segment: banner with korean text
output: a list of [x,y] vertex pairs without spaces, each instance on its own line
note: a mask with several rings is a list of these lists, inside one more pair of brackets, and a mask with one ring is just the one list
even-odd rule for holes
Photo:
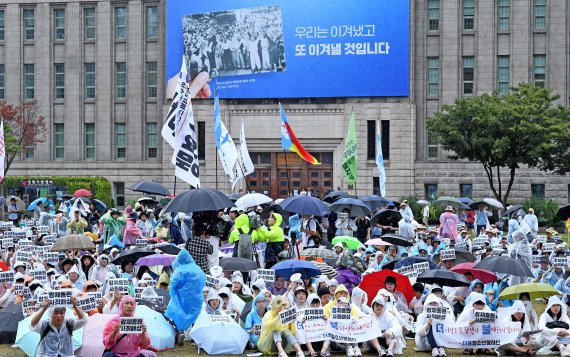
[[495,320],[494,322],[469,324],[469,322],[460,323],[449,321],[435,321],[433,335],[438,345],[451,348],[497,348],[502,345],[515,341],[521,330],[520,323]]

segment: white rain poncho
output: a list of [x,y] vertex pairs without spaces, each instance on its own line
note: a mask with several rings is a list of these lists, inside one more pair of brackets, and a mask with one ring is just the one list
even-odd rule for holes
[[[556,322],[567,323],[570,327],[570,320],[567,315],[567,305],[557,296],[553,296],[549,298],[547,306],[544,313],[540,317],[538,324],[538,328],[542,331],[540,335],[540,343],[542,347],[538,352],[538,354],[546,354],[551,353],[551,349],[558,343],[558,333],[565,328],[547,328],[548,323]],[[549,312],[552,306],[557,304],[561,306],[559,316],[551,315]],[[566,329],[569,333],[570,330]]]
[[[391,312],[386,310],[386,303],[382,295],[375,297],[372,303],[373,306],[376,303],[385,307],[382,312],[379,316],[375,316],[378,325],[382,331],[389,331],[393,336],[395,343],[393,350],[394,354],[403,354],[403,349],[406,345],[402,332],[402,327],[395,316]],[[373,311],[371,313],[375,315]]]
[[[427,322],[428,320],[426,307],[447,307],[442,299],[433,294],[429,294],[426,298],[424,305],[423,311],[418,315],[416,323],[415,338],[416,347],[417,347],[419,351],[429,351],[432,349],[428,341],[427,335],[431,327]],[[453,321],[453,312],[449,307],[447,310],[446,321]]]
[[[532,250],[529,243],[526,235],[523,230],[519,229],[513,233],[513,238],[514,242],[509,252],[509,257],[513,258],[523,264],[527,265],[529,269],[531,269],[532,257]],[[524,283],[527,281],[527,277],[520,277],[511,275],[509,278],[509,285],[512,286]]]

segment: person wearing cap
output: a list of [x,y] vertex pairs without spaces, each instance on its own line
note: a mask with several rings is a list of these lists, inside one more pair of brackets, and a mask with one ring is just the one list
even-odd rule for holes
[[444,212],[440,216],[439,221],[440,223],[438,231],[438,236],[441,238],[449,238],[455,240],[457,236],[457,227],[459,222],[459,218],[454,212],[452,206],[447,206]]
[[100,227],[103,227],[101,231],[103,233],[105,242],[110,240],[110,238],[114,235],[120,240],[122,241],[123,235],[123,229],[126,223],[126,216],[116,209],[111,209],[101,217],[100,222]]
[[296,287],[294,294],[294,297],[291,305],[297,309],[298,310],[302,310],[308,307],[307,297],[308,295],[307,291],[303,285]]
[[[74,351],[72,339],[72,332],[85,326],[88,320],[87,315],[77,305],[77,298],[73,297],[70,300],[73,310],[77,317],[65,318],[66,307],[50,307],[51,303],[49,299],[45,299],[41,309],[34,314],[30,321],[31,330],[37,333],[41,336],[38,348],[37,347],[36,356],[47,357],[69,357],[74,356]],[[42,317],[47,310],[49,319],[42,321]]]
[[534,213],[534,209],[533,208],[529,208],[526,215],[524,216],[523,221],[530,229],[530,231],[531,241],[536,238],[538,231],[538,221],[537,217]]
[[257,346],[260,351],[265,354],[273,354],[277,352],[279,357],[288,357],[286,350],[292,348],[295,350],[297,357],[305,357],[295,336],[296,330],[295,325],[296,321],[283,325],[279,316],[280,312],[288,308],[289,304],[282,296],[276,296],[271,303],[271,309],[263,316],[260,335]]
[[323,306],[327,305],[330,301],[331,297],[331,295],[330,291],[328,287],[319,287],[317,291],[317,295],[320,299],[322,306]]
[[[476,322],[475,316],[475,312],[479,311],[490,312],[492,311],[486,304],[487,299],[485,295],[481,293],[472,293],[469,303],[466,304],[463,312],[459,315],[457,319],[457,323],[461,323],[468,322],[470,325]],[[468,355],[475,354],[479,354],[472,349],[465,349],[463,353]],[[495,354],[489,350],[485,350],[481,351],[486,354]]]
[[[357,308],[350,303],[350,297],[348,289],[342,284],[341,284],[336,287],[334,294],[334,299],[327,304],[323,308],[324,314],[323,318],[327,321],[330,317],[333,307],[350,307],[351,315],[351,319],[358,319],[358,312]],[[346,345],[346,353],[347,357],[363,356],[357,344],[353,343],[348,343],[346,344],[340,344],[342,345]],[[330,341],[325,341],[322,348],[321,352],[321,356],[326,356],[329,349]]]
[[[427,315],[427,308],[438,308],[447,307],[442,299],[432,292],[425,299],[423,311],[418,316],[416,322],[415,338],[416,350],[419,351],[432,351],[432,357],[446,357],[446,352],[443,346],[438,345],[433,335],[433,319]],[[445,316],[445,322],[453,322],[453,316],[448,313]]]
[[477,236],[479,236],[482,230],[486,228],[489,223],[488,217],[492,216],[492,212],[488,211],[487,206],[486,206],[482,203],[478,205],[478,208],[475,213],[475,222],[477,231],[476,232]]
[[82,217],[79,210],[75,210],[73,216],[73,218],[69,220],[67,224],[67,228],[70,230],[70,234],[83,234],[85,229],[88,225],[86,220]]
[[402,333],[402,327],[394,315],[387,311],[386,310],[386,302],[382,296],[376,296],[372,303],[371,314],[373,314],[377,323],[383,334],[369,341],[370,345],[378,352],[378,356],[383,357],[393,357],[395,353],[398,354],[402,354],[403,347],[405,347],[405,342]]
[[413,211],[412,210],[407,200],[403,200],[399,208],[399,213],[401,214],[402,218],[409,217],[410,217],[409,222],[413,221],[414,219]]

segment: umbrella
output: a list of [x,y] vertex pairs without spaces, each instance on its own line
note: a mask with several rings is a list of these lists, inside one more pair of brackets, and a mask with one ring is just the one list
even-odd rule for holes
[[280,205],[284,210],[302,215],[325,216],[329,211],[329,207],[323,202],[317,198],[310,196],[306,195],[290,196],[280,203]]
[[158,203],[156,200],[151,197],[143,197],[139,199],[138,198],[137,202],[144,206],[147,205],[154,205]]
[[331,205],[330,208],[331,211],[339,213],[344,211],[345,209],[349,209],[349,216],[353,217],[360,216],[365,216],[371,213],[369,206],[361,200],[356,198],[340,198]]
[[430,204],[429,201],[425,200],[418,200],[416,203],[420,205],[428,205]]
[[133,263],[137,262],[141,258],[146,256],[155,254],[154,252],[146,248],[137,247],[123,251],[111,262],[116,265],[121,265],[125,261],[130,261]]
[[368,246],[389,246],[392,244],[387,242],[386,242],[379,238],[373,238],[375,239],[370,239],[365,242],[364,244]]
[[144,256],[137,261],[135,265],[140,266],[167,266],[171,265],[174,260],[176,259],[176,255],[162,254],[154,254],[152,255]]
[[17,199],[16,200],[16,204],[18,208],[20,211],[24,211],[26,209],[26,205],[24,201],[19,197],[15,196],[8,196],[6,202],[5,200],[5,204],[7,207],[10,203],[10,200],[13,198]]
[[355,198],[355,196],[345,191],[331,191],[324,197],[323,201],[329,203],[333,203],[337,200],[341,198],[350,197]]
[[405,297],[408,303],[411,301],[414,296],[414,292],[411,285],[408,277],[390,270],[383,270],[366,275],[362,281],[359,287],[367,293],[368,297],[368,304],[371,305],[379,290],[385,287],[385,281],[388,276],[393,276],[396,280],[396,290],[402,293]]
[[170,192],[165,187],[158,183],[145,181],[139,181],[129,188],[134,191],[149,194],[154,194],[162,196],[170,196]]
[[240,314],[240,320],[245,324],[247,317],[251,311],[252,309],[252,307],[253,301],[250,301],[246,303]]
[[304,278],[308,278],[320,275],[320,271],[315,264],[311,262],[300,260],[286,260],[280,262],[276,264],[271,268],[275,270],[275,276],[281,275],[287,281],[292,275],[296,273],[300,273]]
[[455,265],[454,267],[449,270],[460,274],[464,274],[468,272],[472,273],[475,278],[481,280],[484,284],[491,283],[497,281],[497,277],[495,273],[487,270],[478,269],[474,268],[475,263],[471,262],[466,262],[468,263],[463,263]]
[[[467,251],[456,249],[455,252],[455,258],[456,256],[455,262],[456,264],[467,263],[472,263],[476,261],[476,257],[471,253]],[[432,261],[439,263],[440,258],[440,254],[438,253],[439,254],[434,254],[433,258],[432,256]]]
[[135,310],[134,316],[142,318],[147,327],[147,332],[148,332],[152,348],[156,350],[161,351],[174,348],[175,340],[175,331],[172,325],[167,321],[162,313],[153,310],[147,306],[143,305],[138,305]]
[[466,286],[470,286],[471,282],[463,275],[455,272],[443,270],[439,269],[440,270],[430,270],[422,272],[416,279],[416,282],[420,282],[428,284],[437,284],[441,286],[456,287]]
[[34,211],[40,201],[43,205],[47,200],[47,198],[41,197],[32,202],[28,207],[28,211]]
[[332,244],[334,245],[339,242],[345,243],[348,249],[356,250],[360,246],[361,242],[356,238],[349,236],[337,236],[332,240]]
[[92,194],[89,190],[85,189],[79,189],[74,192],[73,197],[91,197],[92,195]]
[[165,208],[166,211],[171,212],[183,212],[185,213],[203,211],[217,211],[224,208],[233,207],[234,203],[225,195],[221,192],[216,190],[199,188],[197,189],[193,189],[176,196]]
[[205,350],[207,354],[211,355],[220,354],[242,354],[248,341],[249,337],[245,330],[238,325],[235,321],[230,318],[228,322],[210,322],[208,314],[201,314],[192,328],[189,335],[194,341],[198,347],[198,351],[201,349]]
[[363,202],[372,210],[382,207],[390,202],[389,200],[381,196],[375,195],[370,195],[362,197],[361,198],[362,202]]
[[552,285],[541,283],[524,283],[509,287],[503,290],[499,295],[499,299],[508,300],[518,300],[521,293],[529,293],[531,299],[537,299],[548,298],[551,296],[558,295],[560,292],[555,289]]
[[235,205],[239,208],[244,209],[251,207],[254,207],[272,202],[273,199],[263,194],[259,193],[250,193],[241,197],[235,201]]
[[311,261],[312,265],[313,264],[319,268],[320,272],[325,275],[330,279],[332,279],[338,276],[339,274],[337,270],[328,264],[316,261]]
[[428,262],[430,269],[441,269],[438,265],[431,261],[426,257],[414,256],[401,259],[395,259],[382,266],[383,269],[399,269],[403,267],[411,266],[411,265],[419,263]]
[[523,207],[522,205],[514,205],[507,207],[507,209],[503,214],[503,216],[510,217],[512,213],[515,213]]
[[504,209],[504,207],[502,203],[495,199],[491,198],[485,198],[483,199],[478,201],[474,201],[470,204],[469,205],[472,209],[476,210],[480,204],[486,205],[499,209]]
[[83,346],[76,353],[77,356],[92,357],[101,357],[105,349],[102,338],[93,338],[96,336],[103,336],[103,330],[107,322],[111,320],[116,314],[101,314],[97,313],[88,317],[88,321],[84,328],[83,335]]
[[155,249],[157,249],[163,252],[164,253],[172,255],[178,255],[178,254],[182,249],[175,245],[171,244],[169,245],[161,245],[156,247]]
[[82,235],[74,234],[63,236],[57,239],[50,250],[53,252],[72,250],[73,251],[84,250],[88,250],[95,249],[95,246],[93,242],[89,237]]
[[397,234],[392,234],[388,233],[390,234],[385,234],[380,238],[384,241],[398,246],[406,247],[413,246],[413,244],[407,237]]
[[570,204],[560,207],[557,213],[558,218],[564,221],[568,219],[570,216]]
[[0,344],[5,344],[12,343],[16,340],[16,336],[18,328],[18,323],[25,318],[22,311],[22,304],[11,304],[0,310]]
[[464,197],[460,198],[459,197],[460,202],[464,203],[463,204],[469,205],[474,201],[470,198]]
[[461,208],[463,207],[463,203],[458,199],[454,197],[448,196],[442,196],[435,201],[434,204],[440,206],[451,206],[455,208]]
[[[159,297],[163,296],[163,301],[161,301],[157,298],[137,299],[137,306],[142,306],[142,305],[146,306],[155,311],[162,313],[164,313],[166,308],[164,304],[165,301],[166,303],[165,294],[169,294],[167,292],[163,290],[158,288],[154,288],[154,290],[157,294]],[[165,316],[166,319],[169,320],[168,317]]]
[[475,266],[476,269],[481,269],[504,274],[517,276],[524,277],[534,277],[534,276],[529,267],[520,261],[510,257],[506,256],[489,256],[479,262]]
[[225,258],[221,259],[219,264],[224,271],[240,271],[244,272],[254,270],[258,268],[257,264],[252,260],[243,258],[235,257]]
[[397,211],[390,209],[381,209],[376,215],[371,218],[370,223],[370,227],[375,227],[378,222],[383,226],[389,226],[396,227],[398,226],[398,222],[402,219],[402,215]]
[[336,259],[337,255],[332,251],[327,249],[319,248],[308,248],[303,250],[300,254],[301,256],[328,259]]
[[[30,324],[32,316],[30,316],[19,322],[15,344],[19,348],[30,357],[35,356],[37,347],[38,347],[40,340],[40,336],[38,333],[31,331]],[[74,331],[72,336],[73,348],[75,351],[82,346],[84,333],[84,329],[82,328]],[[74,315],[71,309],[67,308],[65,318],[72,318]],[[48,314],[44,313],[42,320],[48,320]],[[94,336],[88,336],[92,338]],[[100,337],[99,340],[103,340]]]
[[98,199],[94,199],[91,201],[95,207],[96,210],[102,213],[106,212],[107,210],[107,205],[102,201]]
[[226,196],[231,199],[234,203],[236,201],[244,195],[243,193],[231,193]]

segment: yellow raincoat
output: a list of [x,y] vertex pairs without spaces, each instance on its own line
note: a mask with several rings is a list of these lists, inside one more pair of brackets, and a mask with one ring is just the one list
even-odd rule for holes
[[[264,354],[276,354],[276,352],[272,352],[271,348],[273,343],[273,332],[277,331],[282,332],[288,330],[294,335],[296,334],[295,323],[294,321],[286,325],[282,325],[280,319],[279,314],[274,307],[263,316],[262,322],[261,331],[259,340],[257,344],[258,349]],[[288,353],[293,349],[289,346],[287,346],[286,352]]]

